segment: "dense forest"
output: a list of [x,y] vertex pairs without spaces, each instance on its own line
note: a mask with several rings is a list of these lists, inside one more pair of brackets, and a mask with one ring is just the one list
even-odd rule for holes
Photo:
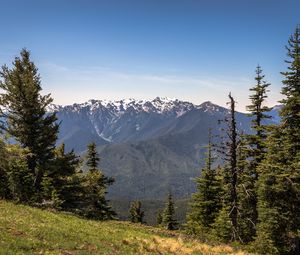
[[[270,108],[266,106],[270,84],[266,81],[261,67],[257,66],[255,74],[255,83],[250,89],[250,104],[246,109],[252,122],[252,134],[240,133],[237,128],[234,91],[228,95],[229,115],[220,121],[225,122],[221,143],[214,143],[213,126],[207,132],[209,140],[207,147],[206,162],[200,176],[196,179],[197,191],[192,196],[185,224],[180,227],[174,215],[175,210],[172,192],[168,194],[164,210],[157,212],[157,225],[170,230],[182,229],[187,234],[205,241],[227,243],[236,243],[261,254],[299,254],[300,250],[300,29],[299,25],[288,40],[287,51],[287,70],[283,72],[281,110],[280,114],[281,120],[279,125],[266,125]],[[66,211],[88,218],[98,220],[110,220],[118,218],[106,197],[107,189],[115,180],[104,175],[99,166],[100,157],[97,152],[95,143],[91,142],[87,149],[87,155],[81,158],[72,151],[65,151],[65,145],[56,145],[59,129],[55,111],[50,114],[47,110],[53,100],[50,94],[42,95],[41,82],[37,67],[30,58],[30,51],[23,49],[13,62],[11,68],[5,65],[1,68],[0,95],[1,130],[0,151],[0,198],[37,207]],[[130,208],[131,222],[145,224],[143,217],[148,212],[143,210],[141,201],[133,201]],[[163,199],[166,194],[160,194]]]

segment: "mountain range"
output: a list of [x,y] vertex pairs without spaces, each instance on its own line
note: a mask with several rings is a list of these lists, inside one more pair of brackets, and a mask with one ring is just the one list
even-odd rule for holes
[[[188,197],[195,189],[193,178],[200,175],[200,171],[204,161],[205,148],[208,138],[208,129],[212,128],[217,141],[224,125],[222,121],[229,113],[228,109],[209,102],[205,102],[199,105],[175,99],[157,97],[152,100],[142,100],[128,99],[116,101],[100,100],[91,100],[85,103],[65,106],[53,105],[48,109],[57,113],[60,129],[58,143],[65,143],[67,149],[74,149],[77,154],[84,155],[88,143],[95,142],[101,158],[100,167],[105,174],[114,177],[116,181],[109,191],[110,199],[154,199],[170,191],[177,197]],[[251,132],[251,119],[244,113],[237,112],[236,117],[239,130],[245,133]],[[271,112],[272,118],[269,123],[279,122],[278,112],[281,106],[275,106]]]

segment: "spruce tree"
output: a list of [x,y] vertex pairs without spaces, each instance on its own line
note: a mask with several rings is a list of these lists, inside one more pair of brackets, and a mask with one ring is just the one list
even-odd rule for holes
[[250,91],[254,93],[250,95],[251,104],[246,107],[247,111],[249,112],[248,116],[252,118],[252,123],[251,127],[255,133],[246,136],[250,149],[249,153],[249,157],[251,157],[251,168],[254,169],[254,177],[258,180],[257,166],[262,160],[266,151],[267,125],[264,120],[272,118],[267,113],[273,109],[265,105],[265,102],[268,96],[267,97],[268,87],[271,85],[264,80],[265,75],[262,74],[262,70],[260,66],[257,66],[256,71],[256,78],[255,76],[256,83],[254,87],[250,88]]
[[289,45],[286,48],[288,52],[287,55],[289,59],[285,61],[289,66],[287,71],[281,73],[284,77],[282,90],[281,92],[285,97],[281,102],[283,105],[280,114],[282,120],[281,123],[283,130],[289,145],[291,145],[286,149],[289,151],[291,159],[300,149],[300,131],[299,133],[300,125],[300,104],[299,100],[300,94],[300,24],[296,29],[294,33],[290,38],[288,42]]
[[97,148],[95,143],[93,142],[88,145],[87,159],[87,163],[86,163],[89,168],[89,171],[93,171],[93,172],[98,170],[98,166],[100,159],[97,152]]
[[286,62],[289,69],[281,74],[284,76],[282,93],[285,97],[281,102],[283,105],[280,114],[281,118],[281,122],[279,126],[273,128],[267,140],[267,153],[265,158],[260,165],[260,173],[258,193],[258,203],[259,223],[257,229],[256,247],[260,253],[269,254],[299,254],[300,247],[299,243],[300,221],[300,169],[299,165],[300,153],[300,27],[298,26],[293,34],[288,41],[287,54],[289,58]]
[[79,158],[72,149],[70,152],[65,152],[65,144],[62,144],[55,149],[55,158],[51,173],[49,171],[48,177],[52,179],[52,183],[53,187],[56,191],[57,195],[61,201],[61,208],[65,210],[71,210],[77,207],[81,197],[82,197],[83,190],[82,186],[78,177],[79,171],[79,166],[80,162]]
[[89,168],[87,173],[85,177],[84,186],[85,191],[86,195],[85,197],[86,205],[84,211],[85,216],[99,220],[103,220],[114,219],[116,215],[109,204],[109,202],[106,198],[107,190],[108,186],[112,185],[115,179],[106,177],[98,167],[99,157],[97,152],[95,143],[88,144],[87,163]]
[[3,91],[0,95],[1,117],[6,118],[6,123],[0,126],[18,141],[24,148],[27,148],[31,151],[27,158],[27,164],[34,178],[34,185],[37,191],[40,190],[42,179],[44,174],[48,169],[54,156],[53,152],[58,132],[58,126],[56,123],[57,118],[55,113],[46,113],[47,107],[52,101],[50,94],[46,95],[41,95],[41,83],[38,71],[35,65],[30,59],[30,52],[24,49],[20,52],[20,57],[16,57],[13,63],[13,67],[10,70],[7,66],[3,66],[0,75],[2,79],[0,83],[0,89]]
[[131,203],[129,213],[130,211],[130,218],[131,222],[136,223],[144,223],[143,219],[144,217],[144,212],[141,207],[142,207],[141,202],[139,201],[135,201]]
[[229,213],[231,208],[228,205],[225,201],[223,201],[221,210],[219,212],[216,218],[214,223],[212,224],[211,235],[211,239],[216,241],[218,242],[227,243],[231,240],[232,236],[232,224],[231,219]]
[[167,199],[164,211],[163,210],[162,221],[162,225],[168,230],[173,230],[177,229],[178,225],[178,223],[174,216],[175,212],[174,204],[173,200],[172,195],[173,194],[169,193]]
[[242,241],[248,243],[254,239],[256,232],[256,227],[258,215],[257,210],[257,181],[259,177],[258,167],[262,160],[264,159],[266,151],[266,140],[268,131],[268,127],[266,124],[266,119],[272,117],[267,114],[271,109],[265,105],[265,101],[267,98],[268,87],[271,85],[263,80],[265,76],[263,76],[261,67],[257,65],[255,78],[256,84],[249,90],[254,93],[250,95],[251,104],[247,108],[249,115],[252,119],[252,123],[251,127],[254,133],[243,136],[243,138],[239,146],[239,155],[238,163],[241,175],[239,184],[240,204],[240,221],[243,226],[240,227]]
[[196,178],[197,188],[197,192],[192,195],[192,200],[189,213],[187,217],[187,228],[188,232],[194,234],[203,236],[207,234],[210,230],[212,224],[213,224],[218,213],[221,208],[221,193],[222,191],[220,178],[218,176],[217,170],[213,166],[214,158],[212,152],[211,130],[209,130],[209,139],[207,149],[206,158],[206,162],[205,166],[202,170],[200,177]]
[[22,148],[18,145],[7,145],[7,155],[8,167],[7,171],[9,190],[12,199],[17,202],[27,203],[31,203],[34,199],[34,192],[33,188],[34,182],[34,178],[33,174],[29,171],[27,163],[28,150]]

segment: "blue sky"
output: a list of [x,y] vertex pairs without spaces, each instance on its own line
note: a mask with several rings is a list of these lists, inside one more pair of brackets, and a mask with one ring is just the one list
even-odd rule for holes
[[24,46],[32,52],[32,57],[40,70],[45,94],[50,92],[58,104],[70,104],[76,102],[83,102],[89,99],[153,98],[157,96],[173,97],[198,103],[209,100],[222,105],[227,101],[227,95],[230,90],[238,103],[238,109],[243,111],[248,102],[248,88],[253,85],[254,71],[257,64],[261,65],[268,81],[272,83],[268,104],[273,105],[280,99],[281,76],[279,72],[285,70],[284,60],[286,55],[285,46],[289,36],[300,22],[300,0],[294,0],[144,0],[50,0],[2,0],[0,4],[0,64],[9,64]]

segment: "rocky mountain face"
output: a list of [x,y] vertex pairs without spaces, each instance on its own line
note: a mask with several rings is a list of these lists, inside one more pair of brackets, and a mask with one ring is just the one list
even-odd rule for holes
[[[97,144],[101,159],[100,165],[105,174],[115,177],[116,181],[109,191],[110,198],[139,199],[155,199],[157,195],[161,196],[170,190],[178,197],[188,196],[195,189],[193,178],[199,175],[203,163],[205,148],[207,142],[208,128],[212,128],[215,135],[220,135],[223,124],[219,122],[228,114],[228,109],[221,107],[210,102],[206,102],[200,105],[195,105],[189,102],[180,101],[176,99],[161,98],[157,97],[153,101],[128,99],[117,101],[91,100],[85,103],[66,106],[52,105],[50,111],[56,111],[60,124],[60,131],[58,143],[65,143],[67,149],[74,149],[78,154],[83,154],[86,149],[87,144],[93,141]],[[240,130],[247,133],[251,132],[250,127],[251,119],[242,113],[237,113],[237,123]],[[278,121],[277,114],[274,109],[274,121]]]

